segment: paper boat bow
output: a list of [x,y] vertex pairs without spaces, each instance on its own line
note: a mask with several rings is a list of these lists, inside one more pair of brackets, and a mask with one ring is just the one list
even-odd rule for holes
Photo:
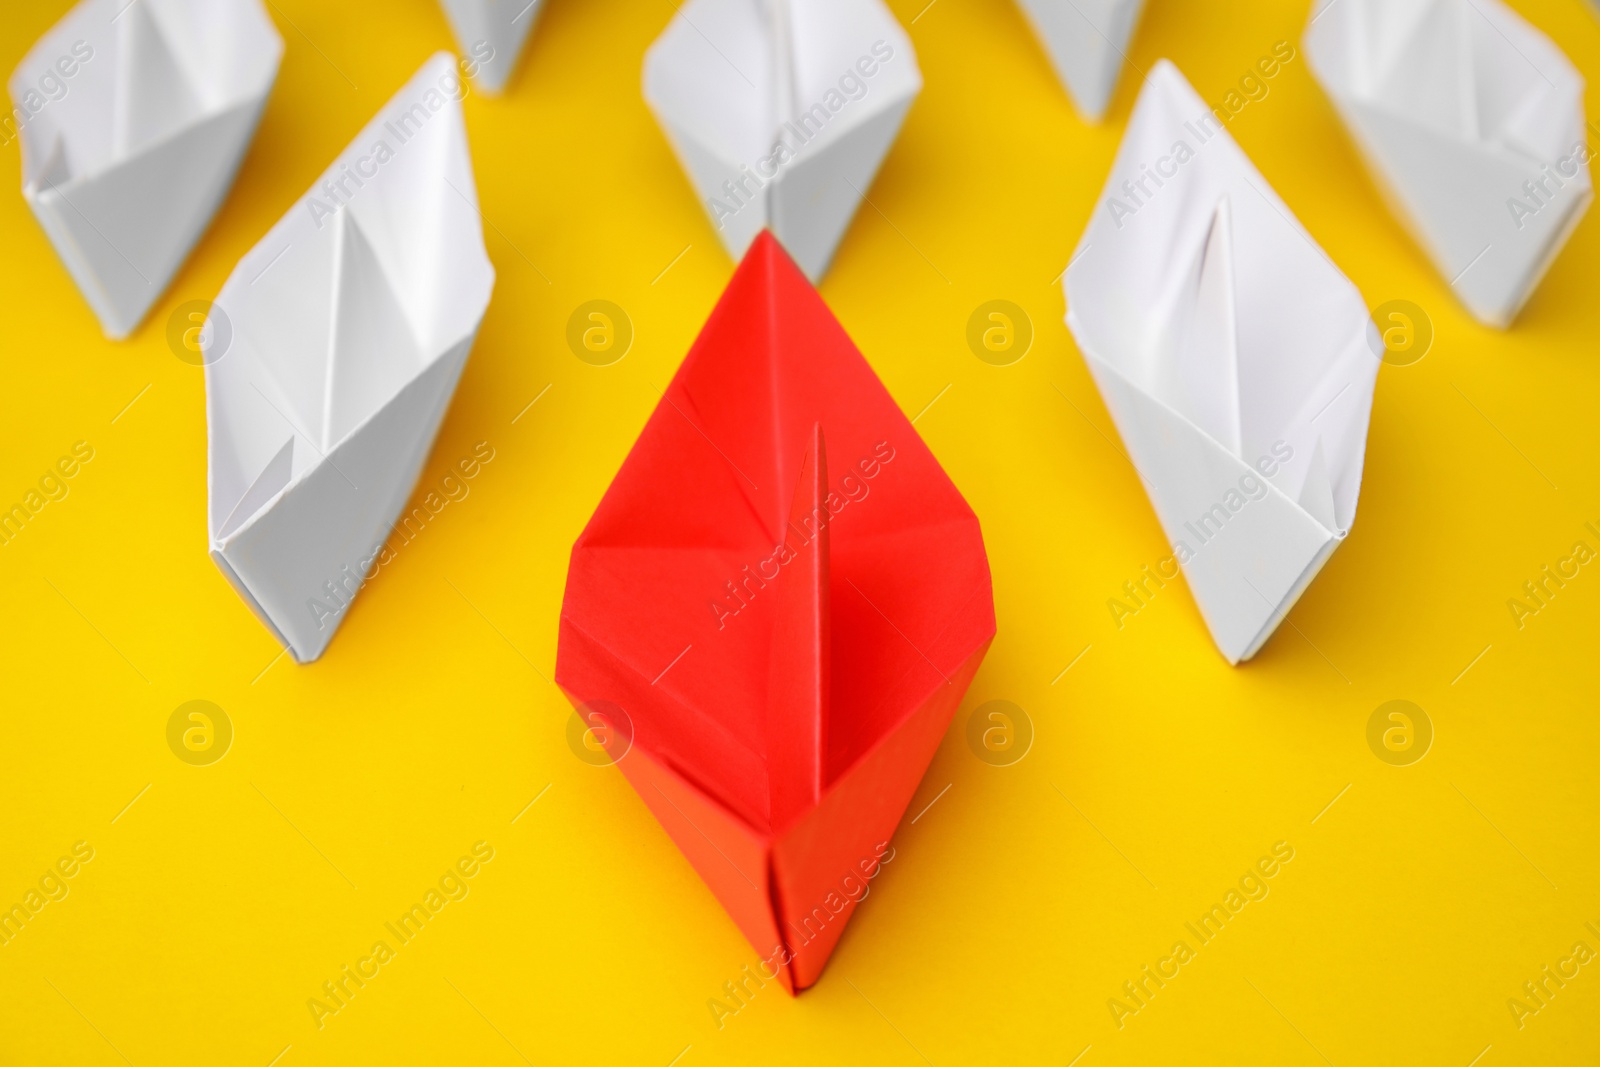
[[376,562],[421,471],[489,302],[495,275],[485,251],[453,57],[441,52],[426,63],[290,211],[239,264],[216,301],[202,341],[221,353],[206,366],[209,461],[209,527],[212,556],[238,591],[301,663],[320,656]]
[[543,0],[441,0],[475,85],[491,95],[501,92],[515,70],[542,7]]
[[815,982],[916,788],[995,632],[990,576],[977,519],[824,304],[769,233],[756,240],[573,550],[560,627],[557,680],[574,704],[605,704],[631,719],[633,747],[618,763],[639,794],[786,987],[795,992]]
[[1354,520],[1377,368],[1375,331],[1358,292],[1320,249],[1173,65],[1162,59],[1143,88],[1102,197],[1066,275],[1067,322],[1088,363],[1216,643],[1230,663],[1254,656],[1344,536]]
[[25,198],[109,337],[120,340],[135,329],[185,260],[231,186],[276,77],[284,44],[258,0],[84,0],[34,46],[13,74],[9,88],[22,129]]
[[1308,60],[1389,201],[1472,315],[1491,325],[1507,326],[1526,302],[1593,199],[1581,76],[1558,47],[1498,0],[1341,0],[1321,7],[1305,31]]
[[1109,106],[1126,59],[1126,53],[1144,6],[1144,0],[1017,0],[1045,48],[1056,71],[1083,117],[1098,122]]
[[881,0],[688,0],[645,56],[644,95],[706,207],[730,255],[739,259],[759,232],[770,227],[813,282],[822,277],[922,84],[912,43]]

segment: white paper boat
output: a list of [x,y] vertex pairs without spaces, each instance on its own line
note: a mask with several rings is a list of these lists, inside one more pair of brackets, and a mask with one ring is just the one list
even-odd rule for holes
[[1308,60],[1393,208],[1472,314],[1485,323],[1505,327],[1516,316],[1592,201],[1581,76],[1559,48],[1498,0],[1340,0],[1317,9],[1303,39]]
[[8,89],[23,123],[23,194],[108,336],[119,340],[134,330],[166,288],[221,205],[255,131],[278,70],[284,44],[258,0],[83,0],[34,45],[12,76]]
[[484,247],[474,178],[459,99],[464,90],[451,55],[434,55],[360,134],[314,186],[239,264],[216,301],[201,344],[225,350],[206,367],[209,451],[209,530],[212,556],[238,591],[301,663],[321,655],[412,492],[488,305],[495,275]]
[[501,92],[515,69],[543,5],[543,0],[440,0],[443,6],[476,86],[491,95]]
[[643,77],[644,93],[733,259],[738,260],[760,230],[769,226],[813,283],[821,278],[922,84],[912,44],[882,0],[687,0],[646,54]]
[[1126,54],[1144,5],[1144,0],[1018,0],[1080,113],[1091,121],[1100,121],[1109,105],[1126,59]]
[[1354,520],[1380,348],[1361,294],[1324,254],[1174,66],[1162,59],[1142,89],[1100,203],[1066,274],[1067,320],[1141,477],[1188,584],[1221,652],[1233,664],[1254,656],[1346,534]]

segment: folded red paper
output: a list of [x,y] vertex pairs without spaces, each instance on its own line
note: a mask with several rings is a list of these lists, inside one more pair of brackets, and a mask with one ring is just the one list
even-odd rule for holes
[[750,941],[792,993],[814,984],[873,874],[995,632],[991,581],[978,520],[824,303],[773,237],[765,232],[753,244],[573,550],[560,625],[557,681],[575,705],[608,702],[623,710],[633,729],[606,732],[610,745],[632,744],[617,764]]

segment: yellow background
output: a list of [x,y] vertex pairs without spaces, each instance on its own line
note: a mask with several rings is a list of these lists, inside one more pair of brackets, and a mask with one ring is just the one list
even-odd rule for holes
[[[1600,568],[1591,565],[1519,631],[1505,603],[1600,520],[1596,435],[1599,219],[1587,218],[1512,331],[1474,324],[1378,201],[1300,54],[1230,130],[1371,305],[1404,297],[1431,313],[1438,341],[1419,365],[1381,370],[1355,531],[1255,662],[1234,670],[1221,659],[1181,581],[1117,629],[1105,602],[1168,550],[1063,320],[1060,274],[1090,214],[1145,70],[1167,55],[1213,103],[1280,39],[1300,40],[1303,0],[1151,0],[1107,122],[1080,122],[1014,6],[1000,0],[894,0],[927,81],[821,292],[981,517],[994,573],[999,634],[917,796],[885,868],[817,987],[795,1001],[771,984],[718,1029],[706,1004],[755,955],[616,770],[582,764],[564,740],[569,710],[550,683],[568,550],[733,270],[638,93],[641,55],[675,10],[670,0],[551,0],[507,96],[465,101],[497,291],[422,486],[487,440],[497,458],[363,593],[322,661],[294,666],[206,556],[203,374],[167,349],[165,320],[182,301],[213,297],[233,266],[428,55],[453,43],[433,0],[272,0],[288,52],[256,143],[215,223],[144,326],[125,344],[107,342],[19,196],[20,151],[6,146],[0,212],[0,503],[18,499],[78,439],[97,457],[1,552],[0,904],[17,900],[79,839],[97,855],[0,955],[0,1064],[632,1064],[1077,1063],[1592,1064],[1600,1042],[1600,964],[1591,964],[1519,1031],[1505,1002],[1600,923],[1596,774]],[[1119,1031],[1106,1005],[1280,839],[1296,850],[1271,887]],[[428,928],[319,1031],[306,1004],[480,839],[496,855]],[[1590,113],[1600,112],[1600,23],[1580,0],[1515,0],[1588,76]],[[579,362],[563,343],[568,314],[593,297],[626,307],[638,334],[627,358],[604,369]],[[996,297],[1024,306],[1037,329],[1032,352],[1009,368],[980,363],[964,343],[971,309]],[[966,746],[965,718],[989,699],[1014,700],[1037,728],[1032,751],[1012,767],[987,766]],[[1395,697],[1425,708],[1437,737],[1421,763],[1393,768],[1367,748],[1368,716]],[[224,707],[237,735],[220,763],[185,766],[165,742],[168,716],[192,698]],[[69,3],[16,0],[0,21],[0,68],[9,70]]]

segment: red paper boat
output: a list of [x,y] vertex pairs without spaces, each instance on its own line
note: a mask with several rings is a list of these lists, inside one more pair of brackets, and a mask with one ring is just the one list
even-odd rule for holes
[[[791,993],[814,984],[869,881],[892,855],[887,846],[995,632],[991,580],[977,518],[817,294],[770,233],[757,238],[572,552],[560,629],[556,680],[579,709],[631,723],[631,749],[617,764],[747,937]],[[629,729],[603,731],[615,753],[627,747]]]

